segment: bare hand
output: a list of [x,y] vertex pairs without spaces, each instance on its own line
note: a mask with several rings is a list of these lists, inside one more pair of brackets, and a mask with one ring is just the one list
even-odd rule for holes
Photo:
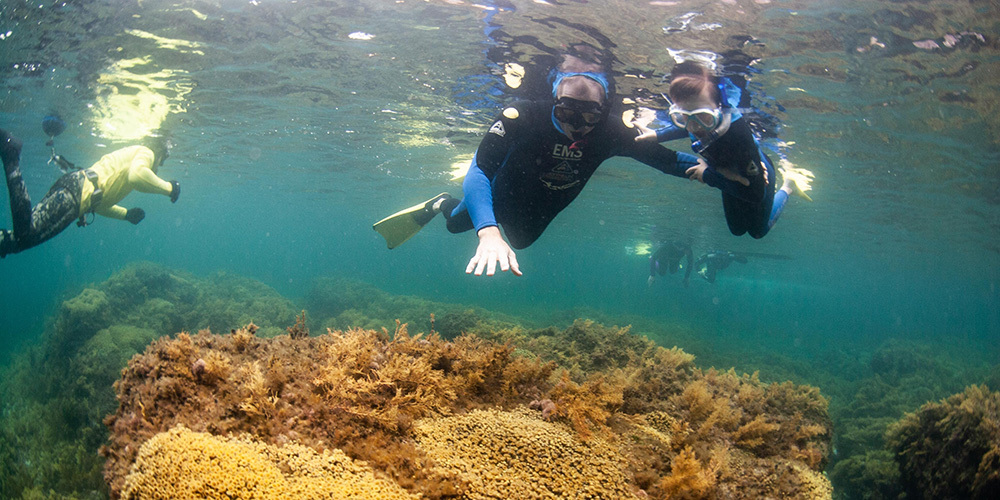
[[633,121],[633,125],[640,131],[639,135],[633,139],[637,142],[649,140],[657,140],[657,134],[656,130],[651,129],[641,124],[636,121]]
[[685,173],[690,180],[696,180],[704,183],[703,174],[705,170],[708,166],[703,159],[699,158],[697,164],[687,169]]
[[[689,179],[704,182],[703,176],[704,172],[708,166],[703,160],[699,159],[698,164],[686,170],[685,173],[689,178]],[[745,186],[750,186],[750,181],[746,178],[731,170],[725,169],[716,169],[725,178],[731,181],[737,182]]]
[[747,178],[740,175],[736,171],[729,169],[717,169],[726,179],[737,182],[745,186],[749,186],[750,182]]
[[501,271],[509,271],[518,276],[522,275],[514,252],[500,234],[499,227],[491,226],[482,229],[478,233],[480,240],[476,253],[467,266],[466,273],[481,276],[485,268],[487,276],[493,276],[496,271],[497,262],[499,262]]

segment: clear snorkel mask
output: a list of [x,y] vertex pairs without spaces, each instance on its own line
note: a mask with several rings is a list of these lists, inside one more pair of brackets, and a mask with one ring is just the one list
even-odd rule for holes
[[692,118],[703,128],[708,131],[713,130],[722,123],[723,115],[722,109],[718,107],[714,108],[701,108],[693,110],[686,110],[671,102],[668,114],[671,120],[676,126],[686,129],[689,122]]

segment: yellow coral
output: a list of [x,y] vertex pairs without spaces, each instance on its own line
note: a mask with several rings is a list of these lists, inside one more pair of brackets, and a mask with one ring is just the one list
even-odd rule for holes
[[611,498],[618,499],[635,498],[629,488],[624,459],[618,449],[601,440],[581,441],[564,425],[541,420],[537,413],[522,409],[516,411],[476,410],[464,415],[421,420],[415,423],[415,432],[419,448],[434,460],[437,466],[459,477],[468,487],[464,497],[469,499],[504,498],[532,499],[541,498]]
[[122,499],[256,499],[317,498],[356,499],[409,499],[418,498],[389,480],[377,478],[371,469],[353,461],[339,450],[327,451],[321,454],[307,447],[291,444],[280,447],[264,444],[248,437],[226,438],[191,431],[180,424],[169,431],[158,434],[144,443],[126,479]]

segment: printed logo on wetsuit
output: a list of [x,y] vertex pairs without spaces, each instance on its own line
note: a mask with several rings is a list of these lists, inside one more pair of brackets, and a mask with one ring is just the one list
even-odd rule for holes
[[563,144],[555,144],[552,153],[552,157],[557,159],[572,160],[578,160],[582,158],[583,154],[582,149],[576,148]]
[[503,125],[502,121],[499,120],[493,124],[488,131],[488,133],[492,133],[497,135],[501,137],[505,137],[505,129]]
[[550,190],[565,190],[577,185],[580,181],[577,177],[578,171],[573,168],[567,161],[562,161],[549,171],[542,173],[539,177],[540,181]]

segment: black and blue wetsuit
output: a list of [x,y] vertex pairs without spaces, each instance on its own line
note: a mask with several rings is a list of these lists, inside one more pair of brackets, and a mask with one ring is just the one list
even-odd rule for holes
[[710,283],[714,283],[718,271],[728,268],[732,262],[747,263],[747,257],[742,254],[726,251],[717,251],[713,250],[704,254],[698,258],[694,265],[698,272],[704,279]]
[[653,278],[657,274],[663,276],[669,271],[670,274],[674,274],[680,269],[682,258],[686,257],[685,274],[683,282],[687,284],[689,280],[692,268],[693,253],[690,244],[683,241],[674,240],[665,242],[650,256],[650,277]]
[[526,248],[538,238],[553,219],[577,197],[601,163],[614,156],[629,156],[668,174],[685,178],[685,170],[696,164],[697,158],[689,154],[676,152],[651,141],[635,141],[637,130],[623,124],[621,106],[613,107],[605,118],[581,140],[572,141],[562,133],[552,115],[553,105],[551,101],[519,101],[504,110],[499,118],[494,122],[481,142],[463,184],[464,200],[449,200],[443,207],[448,229],[454,233],[498,225],[502,226],[510,245],[516,249]]
[[[692,149],[706,159],[709,166],[704,172],[702,177],[705,183],[722,191],[723,205],[727,223],[732,234],[739,236],[748,233],[756,239],[765,236],[780,216],[788,197],[786,192],[775,189],[776,171],[771,161],[760,147],[750,128],[746,118],[740,113],[738,105],[742,91],[727,78],[721,78],[719,85],[723,111],[730,114],[731,123],[727,131],[718,137],[713,133],[701,140],[673,124],[668,117],[664,121],[670,125],[657,130],[657,140],[662,141],[691,137]],[[727,169],[739,173],[750,181],[749,187],[727,179],[717,169]]]

